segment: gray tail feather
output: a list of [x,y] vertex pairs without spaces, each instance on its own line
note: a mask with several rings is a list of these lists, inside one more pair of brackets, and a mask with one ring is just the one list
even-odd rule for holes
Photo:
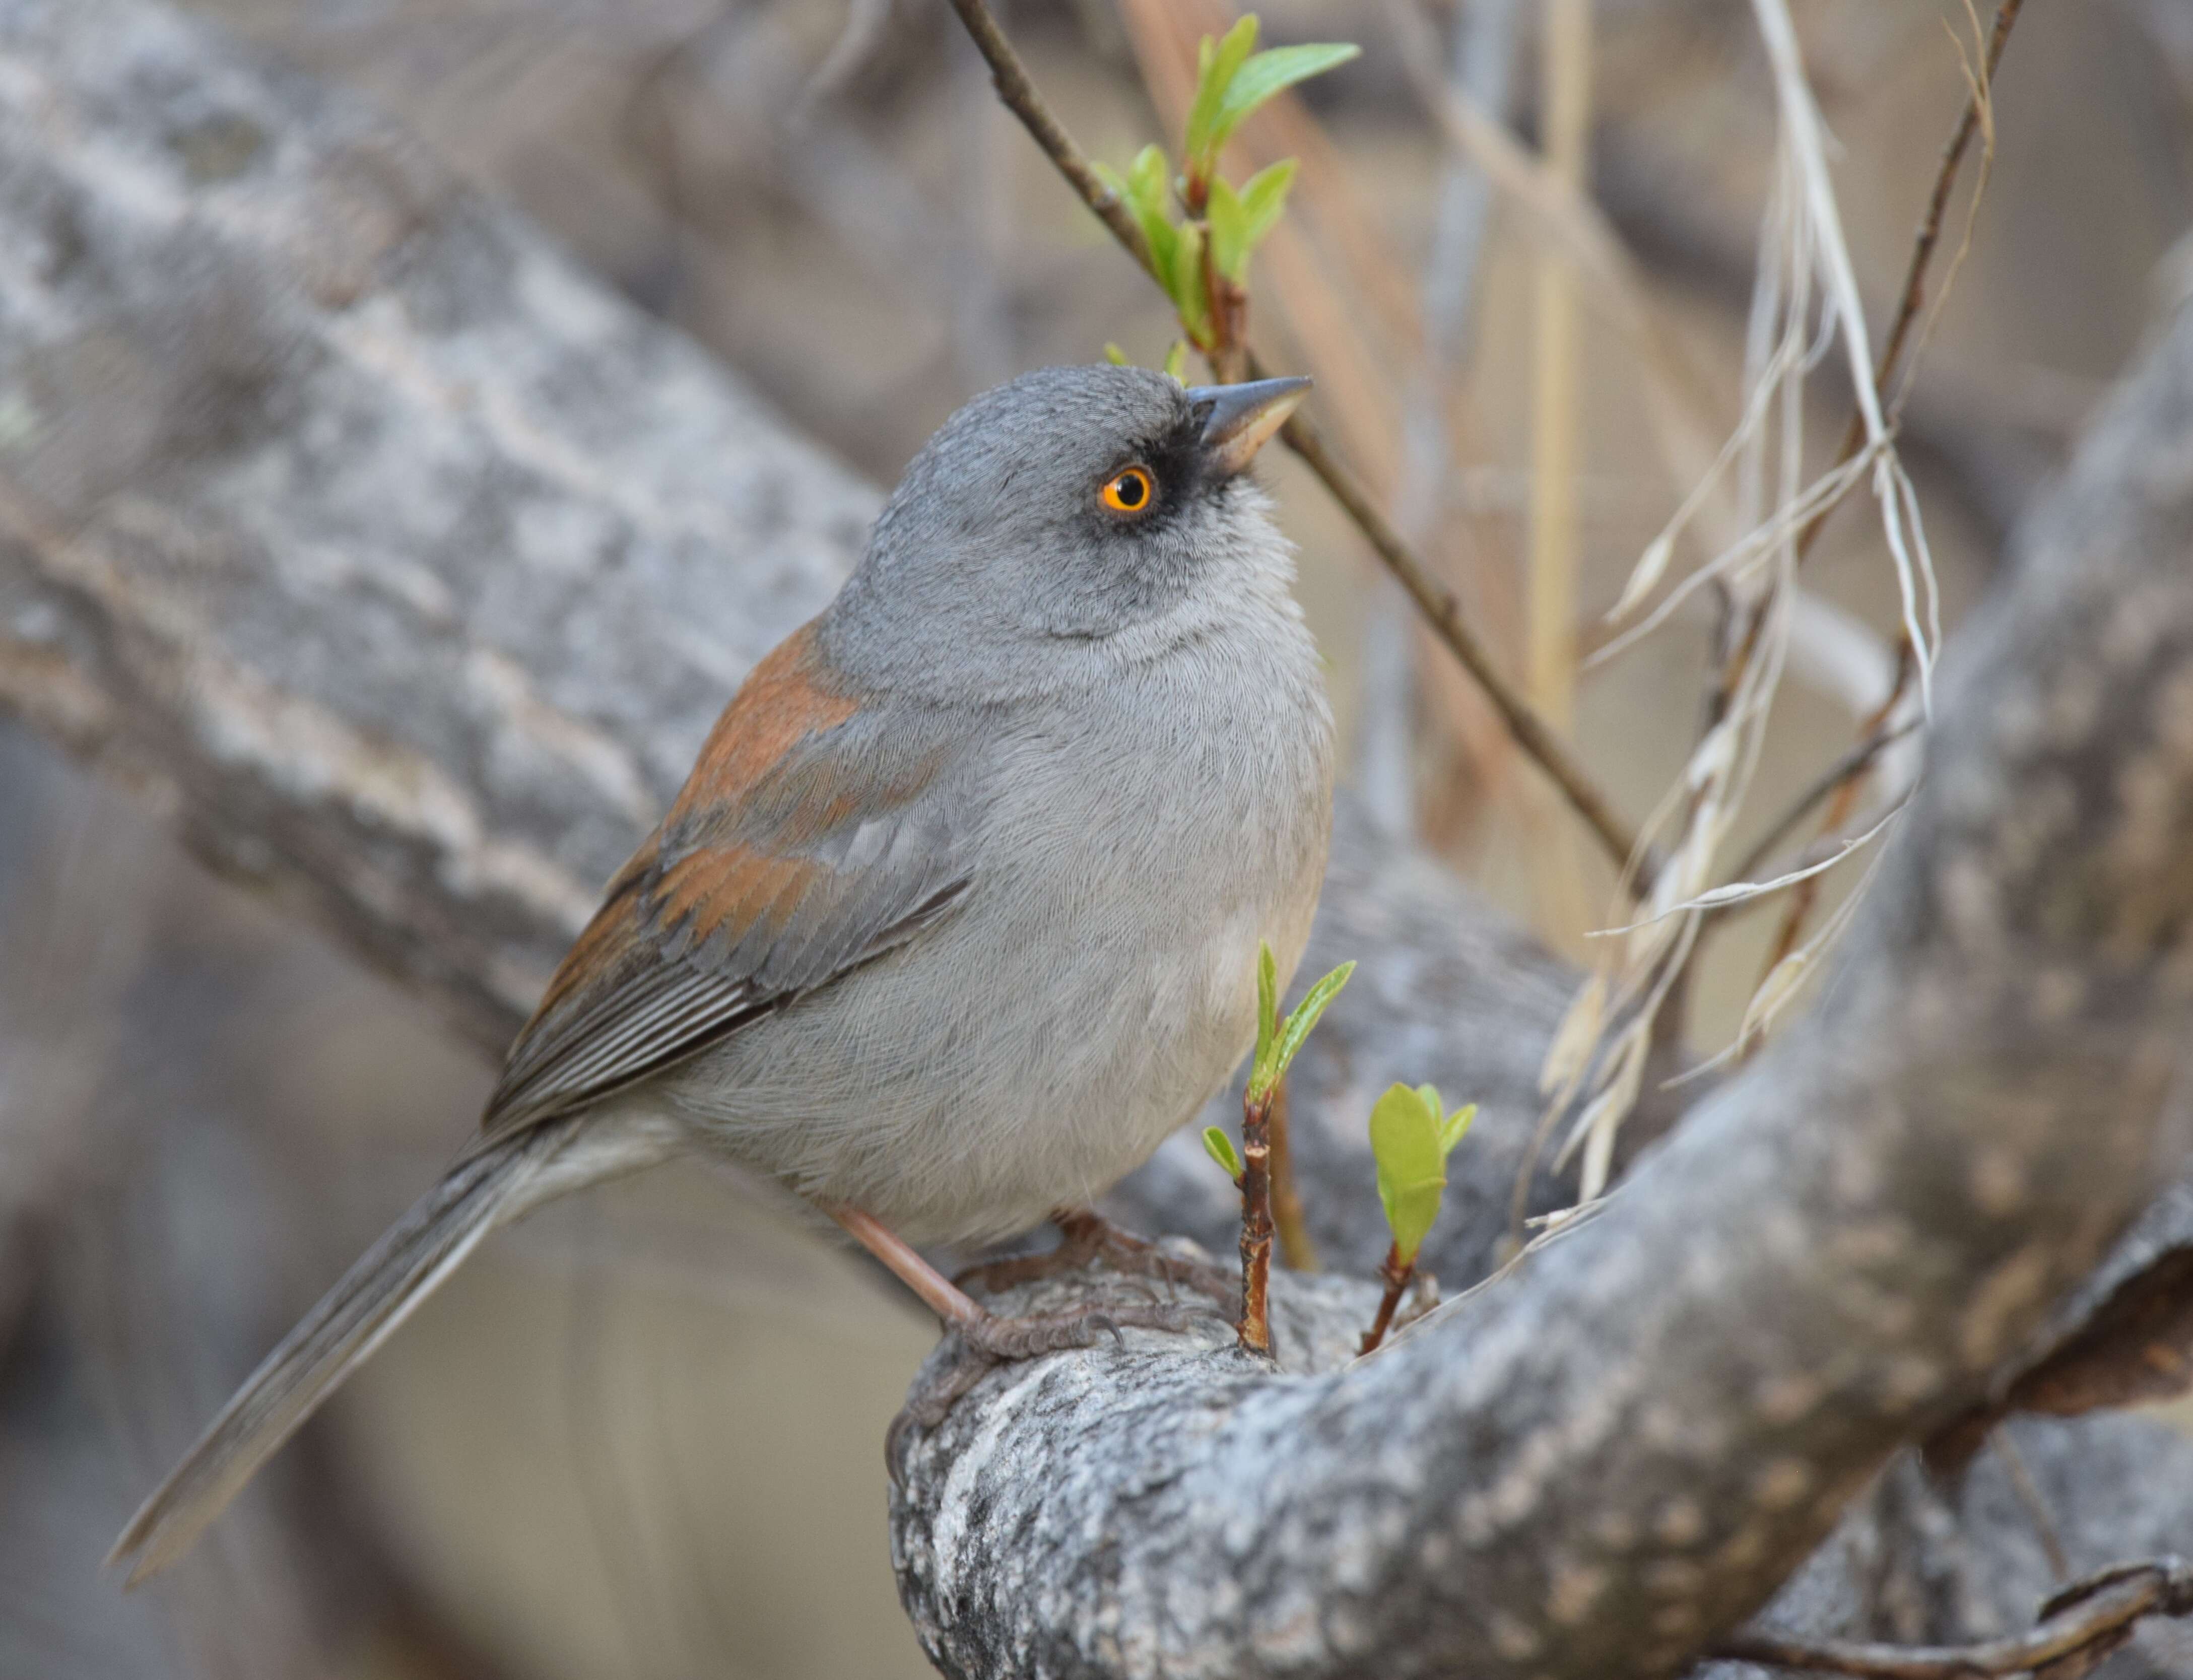
[[117,1540],[106,1562],[132,1560],[128,1585],[136,1586],[179,1558],[263,1463],[492,1229],[532,1205],[524,1190],[568,1139],[569,1125],[550,1123],[487,1145],[451,1170],[374,1244],[262,1362],[169,1475],[146,1500]]

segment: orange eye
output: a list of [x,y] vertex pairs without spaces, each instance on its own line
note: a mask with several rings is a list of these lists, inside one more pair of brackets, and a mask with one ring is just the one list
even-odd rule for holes
[[1136,514],[1144,511],[1151,504],[1154,492],[1154,480],[1147,469],[1137,465],[1123,469],[1102,486],[1101,498],[1106,506],[1117,512]]

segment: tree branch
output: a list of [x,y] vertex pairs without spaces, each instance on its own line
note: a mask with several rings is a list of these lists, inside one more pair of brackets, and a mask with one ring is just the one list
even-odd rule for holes
[[825,602],[862,544],[876,495],[787,429],[688,341],[610,299],[517,219],[463,188],[385,124],[296,79],[255,75],[168,13],[117,0],[0,10],[5,243],[25,256],[0,283],[0,701],[153,793],[201,857],[295,900],[499,1054],[607,877],[670,797],[728,692],[753,660]]
[[[1922,786],[1819,1008],[1644,1160],[1611,1202],[1359,1364],[1291,1353],[1288,1376],[1265,1378],[1224,1353],[1151,1338],[993,1375],[935,1431],[910,1437],[892,1521],[904,1596],[930,1654],[951,1674],[1444,1672],[1597,1676],[1669,1673],[1756,1609],[1893,1449],[1985,1392],[2179,1161],[2184,1129],[2166,1114],[2189,1041],[2186,929],[2193,912],[2193,329],[2189,316],[2116,402],[2025,534],[2017,580],[1961,637]],[[1273,1289],[1275,1323],[1348,1294],[1334,1325],[1363,1322],[1370,1286],[1280,1276]]]
[[1798,1670],[1859,1677],[1864,1680],[1961,1680],[1961,1677],[2009,1676],[2078,1658],[2080,1674],[2128,1639],[2137,1622],[2151,1615],[2182,1617],[2193,1614],[2193,1570],[2179,1559],[2167,1558],[2116,1566],[2058,1594],[2045,1609],[2039,1625],[2024,1634],[1955,1647],[1932,1648],[1852,1641],[1813,1641],[1756,1629],[1721,1642],[1713,1654],[1723,1659]]

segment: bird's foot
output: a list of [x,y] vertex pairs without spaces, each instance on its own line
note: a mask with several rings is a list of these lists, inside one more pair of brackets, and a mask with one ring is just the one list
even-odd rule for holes
[[1061,1209],[1051,1216],[1062,1234],[1061,1243],[1045,1253],[988,1263],[961,1273],[953,1281],[991,1294],[1100,1261],[1121,1275],[1153,1279],[1171,1289],[1184,1287],[1211,1298],[1228,1316],[1239,1315],[1240,1278],[1228,1269],[1167,1252],[1159,1244],[1131,1233],[1091,1209]]
[[946,1354],[918,1376],[886,1437],[886,1456],[895,1482],[901,1479],[900,1443],[909,1423],[931,1429],[942,1421],[953,1406],[988,1372],[1001,1364],[1096,1345],[1108,1335],[1118,1341],[1124,1329],[1151,1329],[1179,1334],[1189,1329],[1199,1314],[1192,1308],[1154,1301],[1127,1301],[1020,1316],[1006,1316],[982,1311],[948,1325]]

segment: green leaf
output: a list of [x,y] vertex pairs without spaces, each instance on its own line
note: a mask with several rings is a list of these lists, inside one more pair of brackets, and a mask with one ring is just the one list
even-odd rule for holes
[[1209,228],[1213,266],[1225,277],[1239,283],[1245,275],[1251,248],[1246,214],[1242,202],[1222,178],[1215,175],[1211,179],[1205,213]]
[[1268,942],[1260,940],[1257,979],[1257,1018],[1256,1045],[1251,1064],[1251,1089],[1270,1088],[1266,1077],[1278,1031],[1276,1008],[1277,987],[1275,959]]
[[1231,1140],[1222,1129],[1214,1125],[1206,1128],[1202,1135],[1206,1151],[1213,1161],[1232,1179],[1238,1180],[1242,1174],[1242,1166]]
[[1357,965],[1352,961],[1340,965],[1314,985],[1297,1008],[1283,1021],[1274,1021],[1276,974],[1266,945],[1260,952],[1258,1048],[1252,1062],[1247,1095],[1253,1102],[1266,1100],[1281,1080],[1323,1012],[1347,982]]
[[1129,366],[1132,364],[1123,349],[1114,342],[1108,341],[1103,347],[1105,356],[1108,362],[1115,366]]
[[1154,142],[1142,148],[1133,160],[1123,186],[1129,201],[1138,214],[1154,214],[1163,218],[1166,214],[1167,162],[1162,148]]
[[1254,49],[1260,26],[1256,14],[1245,14],[1217,42],[1206,35],[1200,44],[1198,89],[1187,120],[1184,141],[1185,165],[1193,172],[1200,163],[1205,174],[1222,140],[1211,139],[1233,81]]
[[1400,1264],[1412,1264],[1439,1212],[1446,1180],[1438,1108],[1420,1092],[1396,1083],[1375,1104],[1369,1120],[1370,1138],[1377,1169],[1379,1192]]
[[[1443,1156],[1451,1153],[1468,1132],[1477,1111],[1477,1106],[1470,1103],[1448,1116],[1442,1124],[1440,1133],[1440,1148]],[[1433,1101],[1437,1102],[1437,1093],[1432,1092]],[[1421,1088],[1429,1093],[1432,1087]]]
[[1183,329],[1196,343],[1206,346],[1211,340],[1209,302],[1202,273],[1204,236],[1201,226],[1190,221],[1172,228],[1173,243],[1170,258],[1170,278],[1167,288]]
[[1119,197],[1137,221],[1148,246],[1154,273],[1163,289],[1180,306],[1173,277],[1178,266],[1180,231],[1170,219],[1166,159],[1161,148],[1152,143],[1137,154],[1125,176],[1101,163],[1093,166],[1100,180]]
[[1162,369],[1178,384],[1185,386],[1188,347],[1186,340],[1176,339],[1167,351]]
[[1352,43],[1303,44],[1268,50],[1249,58],[1229,79],[1200,144],[1214,158],[1240,123],[1266,102],[1291,86],[1327,71],[1359,56],[1360,49]]
[[1275,1085],[1284,1076],[1322,1014],[1348,980],[1357,964],[1350,960],[1320,978],[1280,1029],[1273,1056],[1272,1083]]
[[1288,193],[1297,168],[1297,160],[1286,157],[1256,173],[1242,186],[1238,196],[1245,215],[1246,246],[1252,250],[1274,226],[1284,211]]

